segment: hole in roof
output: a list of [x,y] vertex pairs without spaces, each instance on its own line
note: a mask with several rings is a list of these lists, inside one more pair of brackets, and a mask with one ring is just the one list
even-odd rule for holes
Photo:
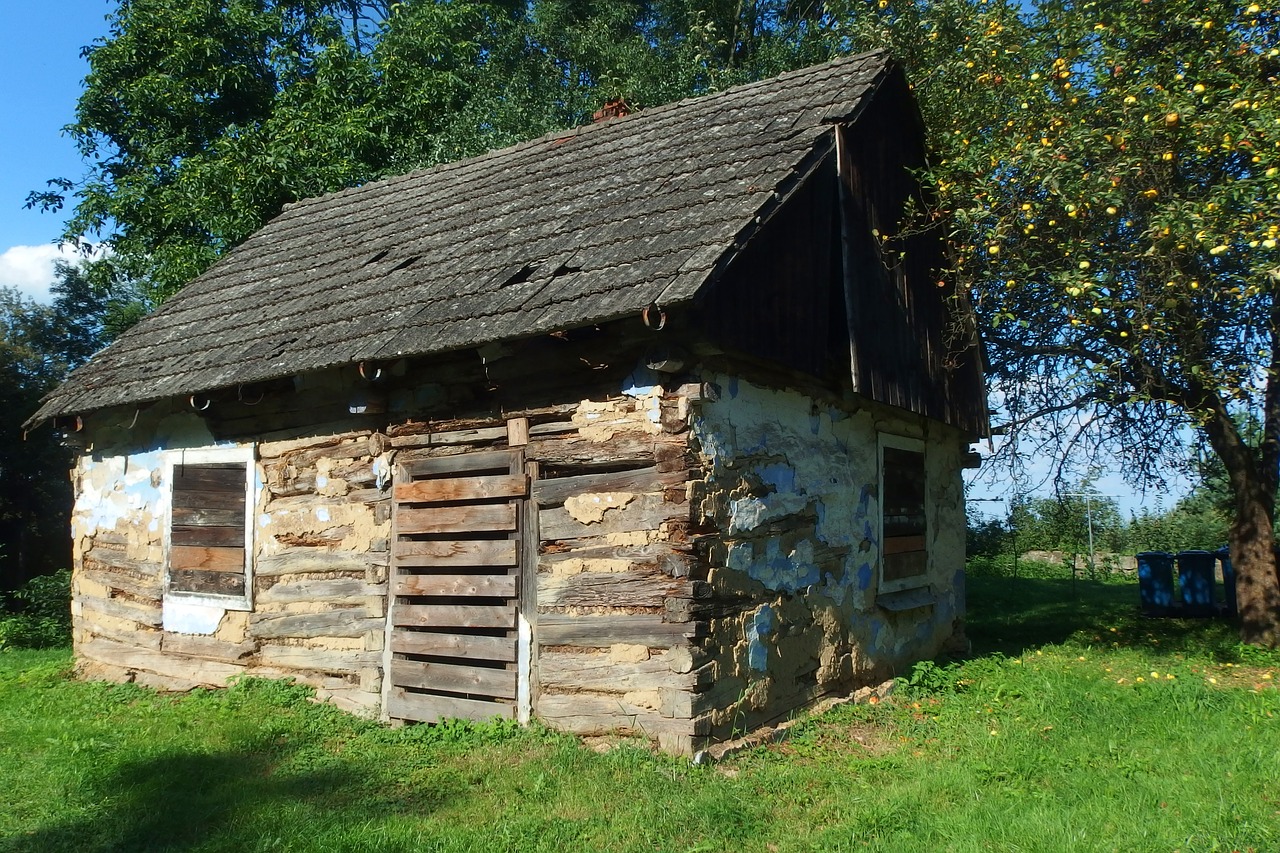
[[561,263],[551,274],[552,278],[558,277],[580,271],[582,267]]
[[378,252],[365,261],[363,265],[368,265],[382,260],[390,253],[390,249],[385,249]]
[[296,336],[281,340],[277,343],[271,353],[265,357],[268,359],[274,359],[280,357],[288,350],[290,346],[298,340]]
[[529,264],[525,264],[509,275],[498,287],[503,288],[528,281],[531,277],[535,267]]
[[416,255],[408,258],[402,261],[392,268],[391,272],[393,272],[405,269],[413,265],[419,260],[421,256]]

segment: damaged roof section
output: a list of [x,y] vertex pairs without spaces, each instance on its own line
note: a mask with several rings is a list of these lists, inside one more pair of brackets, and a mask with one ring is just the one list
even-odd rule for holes
[[890,71],[887,54],[874,52],[527,142],[505,149],[293,204],[78,371],[50,395],[31,421],[218,389],[361,361],[447,351],[624,317],[655,303],[666,306],[690,301],[724,266],[756,223],[781,202],[813,159],[833,146],[831,124],[851,121]]

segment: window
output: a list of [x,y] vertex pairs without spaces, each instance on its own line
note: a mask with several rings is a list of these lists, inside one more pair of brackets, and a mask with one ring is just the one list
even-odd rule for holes
[[923,441],[882,434],[880,438],[881,502],[881,567],[880,592],[891,592],[927,585],[928,562],[926,549],[927,529],[925,501],[927,481]]
[[167,470],[171,491],[170,518],[168,531],[166,595],[233,609],[249,609],[252,580],[252,508],[254,504],[254,468],[252,448],[218,448],[180,451],[170,454]]

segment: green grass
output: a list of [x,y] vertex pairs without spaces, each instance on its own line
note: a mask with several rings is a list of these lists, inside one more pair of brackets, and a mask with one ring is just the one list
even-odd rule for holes
[[286,684],[250,681],[229,690],[166,697],[137,687],[81,683],[68,679],[66,651],[0,652],[0,851],[694,851],[915,850],[1140,851],[1280,850],[1280,656],[1239,647],[1229,626],[1207,621],[1139,619],[1132,584],[974,578],[970,585],[970,632],[976,655],[963,663],[919,665],[891,699],[876,705],[847,705],[801,722],[787,742],[752,750],[712,768],[696,767],[629,741],[604,752],[545,730],[496,725],[384,728],[307,701],[305,690]]

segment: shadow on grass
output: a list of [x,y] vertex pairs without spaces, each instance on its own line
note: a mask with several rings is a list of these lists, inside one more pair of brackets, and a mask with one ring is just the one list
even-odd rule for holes
[[356,766],[276,774],[279,756],[254,751],[223,754],[174,754],[116,765],[85,781],[82,793],[94,804],[86,815],[0,841],[0,853],[71,851],[79,853],[128,853],[139,851],[231,850],[281,848],[290,849],[300,831],[311,830],[318,836],[341,829],[331,824],[333,814],[349,810],[354,799],[362,802],[364,819],[410,811],[420,816],[452,799],[457,792],[418,792],[411,802],[388,799],[368,790],[370,773]]
[[1240,662],[1241,651],[1236,623],[1222,618],[1185,619],[1144,617],[1140,614],[1137,583],[1058,579],[973,577],[967,580],[968,599],[966,629],[976,655],[995,653],[1019,655],[1028,649],[1072,640],[1081,644],[1152,649],[1168,653],[1186,653],[1208,657],[1221,662]]

